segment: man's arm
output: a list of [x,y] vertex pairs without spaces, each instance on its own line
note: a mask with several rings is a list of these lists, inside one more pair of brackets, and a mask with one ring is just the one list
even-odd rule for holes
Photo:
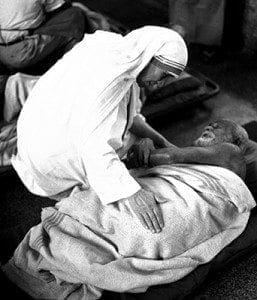
[[149,159],[149,164],[152,166],[163,164],[182,163],[190,163],[203,164],[214,165],[226,168],[234,172],[240,176],[240,177],[244,178],[245,174],[245,161],[243,155],[238,147],[232,144],[226,143],[221,144],[208,147],[195,147],[173,148],[168,148],[158,149],[152,150]]

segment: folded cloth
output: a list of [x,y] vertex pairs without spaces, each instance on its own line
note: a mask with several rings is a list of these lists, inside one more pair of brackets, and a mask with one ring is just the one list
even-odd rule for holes
[[154,191],[163,213],[165,226],[160,234],[153,234],[141,225],[126,202],[121,201],[103,206],[93,190],[84,190],[80,187],[75,187],[71,194],[56,204],[56,206],[42,209],[41,223],[31,229],[16,250],[12,259],[2,268],[9,278],[34,298],[63,299],[67,298],[78,299],[98,299],[101,295],[102,290],[144,292],[149,286],[176,281],[188,274],[198,266],[208,262],[244,231],[251,211],[255,204],[251,194],[241,179],[229,170],[213,166],[189,165],[169,165],[146,169],[131,172],[137,180],[144,188]]
[[5,122],[12,122],[16,120],[30,92],[40,77],[40,76],[29,75],[22,73],[16,73],[8,78],[5,89],[4,98],[3,117]]
[[[6,84],[8,77],[8,75],[0,75],[0,119],[2,119],[2,113],[4,102],[4,97]],[[1,69],[1,65],[0,66]],[[1,64],[1,61],[0,63]]]
[[21,73],[16,73],[15,75],[7,76],[0,76],[0,93],[2,92],[3,99],[2,104],[3,117],[3,121],[0,127],[0,167],[4,167],[11,166],[11,156],[17,153],[17,118],[27,98],[29,93],[32,89],[39,78],[39,76],[33,76]]
[[0,167],[10,166],[11,164],[11,157],[17,153],[17,126],[16,121],[4,126],[0,129]]

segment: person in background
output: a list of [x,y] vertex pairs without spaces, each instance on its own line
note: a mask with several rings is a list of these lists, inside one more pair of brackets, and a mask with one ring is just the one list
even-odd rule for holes
[[62,0],[11,0],[13,1],[0,0],[0,61],[9,72],[13,73],[19,71],[30,73],[42,74],[61,57],[77,43],[82,40],[84,33],[91,33],[98,29],[109,30],[107,21],[103,20],[100,15],[79,3]]
[[167,76],[178,77],[184,69],[187,63],[187,48],[184,41],[179,34],[170,29],[156,26],[148,26],[134,30],[125,36],[111,32],[99,31],[93,34],[85,34],[84,39],[79,43],[38,80],[31,92],[20,114],[17,125],[18,147],[18,154],[12,158],[12,164],[25,185],[32,193],[57,199],[70,191],[75,186],[92,187],[104,205],[118,201],[127,201],[142,224],[153,232],[160,232],[164,225],[158,204],[153,193],[142,188],[133,178],[122,161],[130,147],[137,138],[148,137],[152,139],[157,148],[172,146],[165,138],[146,123],[139,112],[139,98],[140,86],[149,89],[162,85]]

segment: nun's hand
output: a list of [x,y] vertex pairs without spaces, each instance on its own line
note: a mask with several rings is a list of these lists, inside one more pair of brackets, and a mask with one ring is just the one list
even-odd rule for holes
[[137,193],[127,199],[130,206],[133,211],[141,223],[145,228],[149,230],[153,233],[157,233],[161,232],[162,228],[164,227],[164,223],[162,213],[159,205],[156,201],[156,198],[154,194],[150,191],[144,190],[145,189],[140,189]]
[[144,167],[148,166],[149,160],[149,158],[151,151],[155,149],[154,144],[152,140],[148,138],[143,138],[129,149],[127,156],[128,158],[129,165],[134,168],[140,167]]

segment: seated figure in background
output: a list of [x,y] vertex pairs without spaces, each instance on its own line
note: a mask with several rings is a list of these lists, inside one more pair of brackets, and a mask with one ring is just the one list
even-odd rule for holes
[[[0,61],[6,68],[9,72],[13,72],[22,70],[28,73],[42,73],[45,71],[77,43],[82,40],[84,33],[91,33],[98,29],[109,29],[107,21],[101,19],[100,15],[92,11],[80,3],[64,0],[11,0],[13,1],[0,0]],[[40,70],[34,70],[35,67],[40,68]]]

